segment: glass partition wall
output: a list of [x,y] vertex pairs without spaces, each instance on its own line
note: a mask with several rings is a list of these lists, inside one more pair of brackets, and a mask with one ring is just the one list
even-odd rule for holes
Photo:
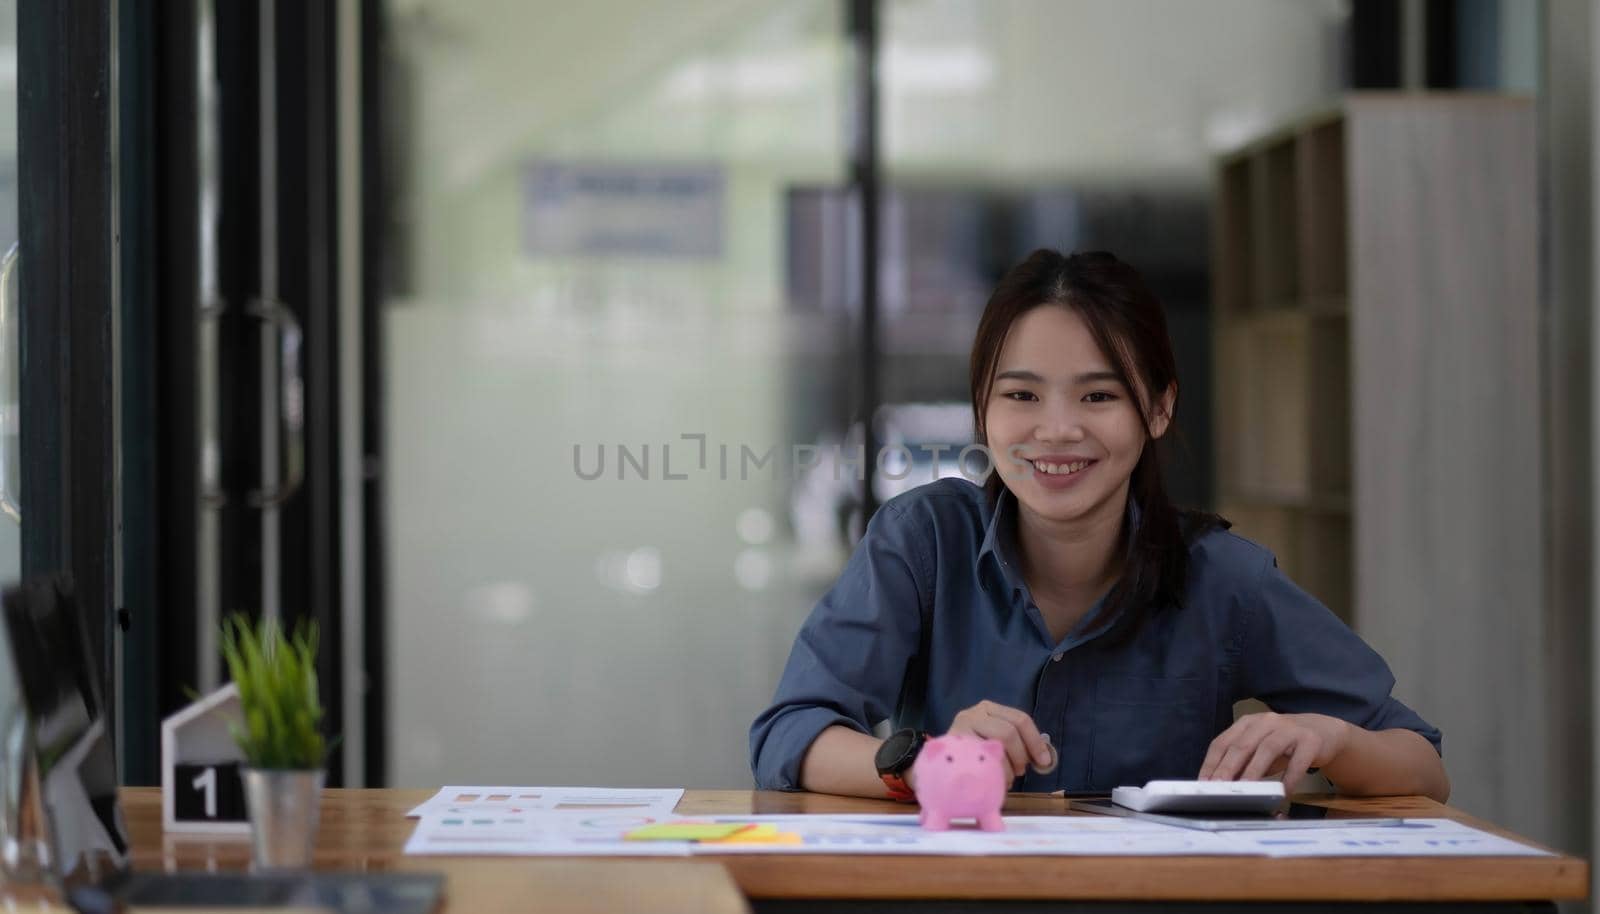
[[793,472],[791,445],[841,439],[852,408],[851,314],[837,264],[789,257],[798,188],[842,186],[850,63],[842,8],[837,2],[696,2],[527,5],[518,3],[390,4],[389,106],[405,136],[389,242],[395,245],[385,314],[390,516],[390,781],[398,785],[461,782],[729,785],[748,781],[743,731],[768,697],[798,622],[845,558],[828,516],[818,537],[796,528],[833,490],[804,494],[806,474]]
[[[401,786],[475,782],[747,786],[746,726],[770,698],[797,627],[840,569],[861,525],[860,229],[849,185],[854,62],[847,5],[837,0],[571,4],[389,0],[384,78],[390,129],[384,347],[387,421],[389,782]],[[1208,249],[1212,158],[1284,116],[1331,102],[1344,84],[1345,5],[1334,2],[1050,2],[1046,0],[895,0],[878,3],[881,155],[877,442],[910,445],[915,467],[886,466],[873,485],[879,499],[958,468],[926,459],[929,445],[971,442],[965,363],[979,312],[999,273],[1034,247],[1109,248],[1139,266],[1167,302],[1182,365],[1184,454],[1175,454],[1173,489],[1182,500],[1205,504],[1210,496]]]

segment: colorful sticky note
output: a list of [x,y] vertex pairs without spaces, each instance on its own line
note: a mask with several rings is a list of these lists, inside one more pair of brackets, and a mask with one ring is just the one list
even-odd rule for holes
[[668,822],[644,826],[628,832],[624,835],[624,840],[635,841],[663,840],[690,841],[704,841],[724,839],[753,827],[744,823],[718,823]]
[[707,840],[701,843],[723,845],[766,844],[771,845],[798,845],[803,843],[802,836],[797,833],[780,831],[775,824],[761,824],[736,833],[726,838]]

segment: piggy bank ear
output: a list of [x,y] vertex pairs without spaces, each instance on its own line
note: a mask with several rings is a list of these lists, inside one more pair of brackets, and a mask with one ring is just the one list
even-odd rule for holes
[[980,743],[980,747],[987,753],[993,753],[1000,757],[1004,757],[1005,751],[1004,745],[1001,741],[994,739],[985,739]]

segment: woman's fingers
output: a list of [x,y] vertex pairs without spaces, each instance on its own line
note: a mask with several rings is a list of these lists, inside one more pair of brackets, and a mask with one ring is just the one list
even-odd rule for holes
[[991,702],[986,702],[981,706],[991,716],[1007,721],[1016,729],[1026,750],[1024,761],[1025,766],[1030,760],[1041,767],[1050,765],[1051,753],[1049,743],[1040,732],[1030,715],[1021,710]]
[[1236,742],[1227,746],[1223,752],[1215,768],[1207,779],[1214,780],[1237,780],[1242,769],[1249,762],[1253,749],[1243,742]]
[[1236,746],[1247,739],[1256,722],[1252,718],[1261,715],[1251,715],[1240,719],[1213,740],[1204,759],[1198,779],[1203,780],[1225,780],[1234,779],[1235,767],[1224,768],[1224,763],[1229,760],[1229,752],[1239,753]]
[[1212,780],[1223,756],[1230,745],[1230,736],[1233,731],[1231,727],[1214,738],[1209,746],[1197,778],[1201,780]]
[[1200,780],[1259,780],[1282,772],[1286,792],[1292,791],[1323,751],[1324,739],[1317,729],[1301,725],[1282,715],[1261,714],[1242,718],[1212,741],[1199,774]]
[[[1267,733],[1261,738],[1239,778],[1241,780],[1259,780],[1265,776],[1272,765],[1292,750],[1296,744],[1296,735],[1281,731]],[[1301,739],[1309,738],[1309,734],[1302,734]]]
[[998,740],[1004,747],[1013,776],[1020,776],[1025,769],[1027,756],[1021,735],[1009,721],[990,715],[978,709],[969,709],[960,713],[952,723],[949,733],[966,733],[981,738]]
[[1004,746],[1013,776],[1020,777],[1025,773],[1027,765],[1027,752],[1023,744],[1023,738],[1014,725],[1003,719],[991,716],[980,719],[975,725],[975,733],[981,737],[999,740]]
[[1284,772],[1283,783],[1286,794],[1292,794],[1295,788],[1306,775],[1311,767],[1316,761],[1321,748],[1321,738],[1303,739],[1296,746]]
[[984,701],[959,713],[953,721],[949,732],[964,732],[983,738],[996,739],[1003,744],[1014,776],[1023,776],[1032,758],[1042,758],[1048,765],[1049,751],[1031,718],[1026,713],[992,702]]

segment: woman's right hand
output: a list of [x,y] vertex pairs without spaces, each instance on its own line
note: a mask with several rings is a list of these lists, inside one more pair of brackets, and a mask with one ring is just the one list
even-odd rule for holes
[[1020,710],[986,700],[957,713],[947,733],[961,733],[998,740],[1004,745],[1014,777],[1022,777],[1030,764],[1043,768],[1050,766],[1052,755],[1049,743],[1041,734],[1030,715]]

